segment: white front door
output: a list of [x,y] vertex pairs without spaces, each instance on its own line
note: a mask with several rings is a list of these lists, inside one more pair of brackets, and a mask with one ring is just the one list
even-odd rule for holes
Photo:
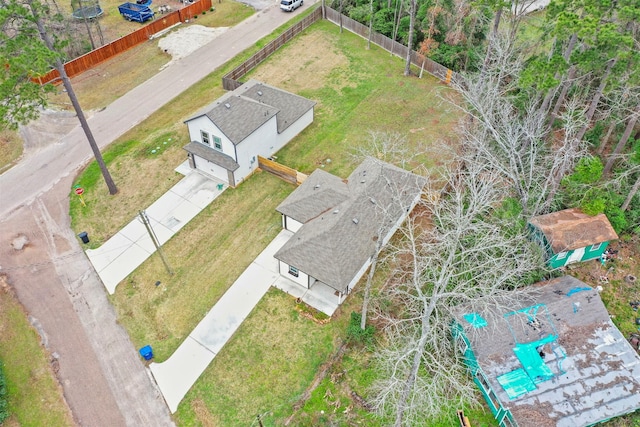
[[579,262],[582,258],[585,252],[585,248],[584,247],[582,248],[576,249],[569,257],[565,265],[571,264],[572,263]]

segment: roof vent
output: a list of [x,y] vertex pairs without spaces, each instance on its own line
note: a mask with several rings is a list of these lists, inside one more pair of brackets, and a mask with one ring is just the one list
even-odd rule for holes
[[359,220],[357,218],[353,218],[352,220],[354,224],[358,224]]
[[262,91],[258,91],[257,93],[260,97],[261,96],[263,95]]
[[227,109],[230,109],[231,107],[232,106],[228,103],[226,103],[224,104]]
[[366,181],[364,179],[360,181],[363,185]]
[[314,187],[314,189],[316,189],[320,188],[320,184],[316,184]]

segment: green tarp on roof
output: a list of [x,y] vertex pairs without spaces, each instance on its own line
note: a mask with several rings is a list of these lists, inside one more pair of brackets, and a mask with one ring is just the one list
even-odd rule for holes
[[510,399],[512,400],[528,392],[536,389],[536,385],[531,380],[527,373],[522,369],[517,369],[497,377],[498,383],[502,386]]
[[469,313],[462,316],[468,322],[475,328],[481,328],[487,326],[487,322],[480,314],[476,313]]
[[534,383],[539,383],[550,379],[554,377],[553,373],[550,369],[544,362],[539,353],[537,347],[553,340],[556,337],[550,336],[545,339],[540,340],[536,342],[525,344],[519,344],[514,348],[514,352],[524,368],[527,374]]

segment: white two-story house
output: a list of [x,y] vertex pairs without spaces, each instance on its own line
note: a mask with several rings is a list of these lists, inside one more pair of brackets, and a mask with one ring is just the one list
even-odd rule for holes
[[212,176],[234,187],[238,185],[258,168],[257,156],[270,157],[313,122],[315,102],[302,97],[268,85],[252,79],[233,91],[226,94],[185,121],[189,129],[190,141],[183,149],[187,150],[190,167]]

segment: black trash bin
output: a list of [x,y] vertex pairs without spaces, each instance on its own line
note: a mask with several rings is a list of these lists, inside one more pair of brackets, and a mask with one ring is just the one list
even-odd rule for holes
[[89,239],[87,232],[82,232],[78,234],[78,236],[82,241],[85,244],[89,243],[90,240]]

